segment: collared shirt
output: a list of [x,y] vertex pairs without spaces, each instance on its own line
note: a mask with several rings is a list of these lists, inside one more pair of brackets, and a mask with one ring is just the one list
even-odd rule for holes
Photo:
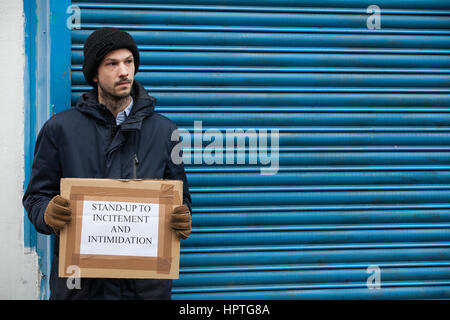
[[117,126],[124,122],[129,115],[133,106],[133,99],[130,95],[131,100],[130,104],[122,111],[121,112],[117,114],[116,120],[116,124]]

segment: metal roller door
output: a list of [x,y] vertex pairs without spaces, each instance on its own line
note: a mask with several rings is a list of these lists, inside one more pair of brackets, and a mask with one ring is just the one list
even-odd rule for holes
[[450,298],[450,2],[443,0],[380,0],[376,3],[381,12],[367,10],[373,1],[359,0],[334,1],[267,0],[135,1],[131,3],[123,1],[73,2],[81,11],[81,29],[72,31],[72,104],[88,88],[81,72],[83,42],[92,30],[104,26],[120,27],[130,32],[137,40],[141,54],[141,67],[137,77],[158,101],[156,110],[166,115],[190,133],[220,132],[238,128],[247,133],[278,130],[278,168],[274,175],[261,174],[261,163],[250,163],[250,148],[236,153],[233,161],[227,162],[223,151],[223,161],[210,162],[202,153],[209,142],[203,139],[201,146],[194,142],[184,152],[197,151],[200,157],[186,166],[193,202],[193,231],[189,239],[182,242],[180,278],[174,282],[173,299],[371,299]]

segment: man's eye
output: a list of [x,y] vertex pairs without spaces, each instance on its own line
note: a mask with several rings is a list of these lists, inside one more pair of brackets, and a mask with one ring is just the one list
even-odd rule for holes
[[133,63],[133,60],[127,60],[126,62],[130,64]]

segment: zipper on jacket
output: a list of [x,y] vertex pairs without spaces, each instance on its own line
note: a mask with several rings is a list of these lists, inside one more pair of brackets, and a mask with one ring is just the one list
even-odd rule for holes
[[133,161],[133,179],[136,180],[137,178],[137,168],[139,164],[139,161],[137,157],[137,154],[134,154]]
[[113,124],[112,122],[111,133],[111,140],[113,140],[116,134],[118,126],[117,126],[115,122]]

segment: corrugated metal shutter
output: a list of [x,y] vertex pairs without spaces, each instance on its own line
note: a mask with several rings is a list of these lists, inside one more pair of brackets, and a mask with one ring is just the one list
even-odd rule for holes
[[[126,29],[136,38],[141,52],[142,66],[137,77],[158,100],[157,110],[171,118],[181,127],[193,132],[194,121],[202,121],[203,132],[214,127],[224,133],[227,128],[279,129],[279,172],[274,175],[261,175],[259,165],[242,164],[224,165],[191,164],[186,166],[193,199],[193,234],[182,245],[180,279],[174,282],[173,299],[269,299],[450,298],[450,292],[450,36],[450,2],[443,0],[380,0],[376,3],[381,9],[381,29],[369,29],[367,9],[373,1],[346,0],[310,1],[295,0],[181,1],[136,1],[132,4],[118,1],[75,2],[81,9],[81,30],[74,30],[72,65],[73,103],[86,88],[81,71],[82,43],[93,29],[103,26],[114,26]],[[381,288],[371,281],[380,275]]]

